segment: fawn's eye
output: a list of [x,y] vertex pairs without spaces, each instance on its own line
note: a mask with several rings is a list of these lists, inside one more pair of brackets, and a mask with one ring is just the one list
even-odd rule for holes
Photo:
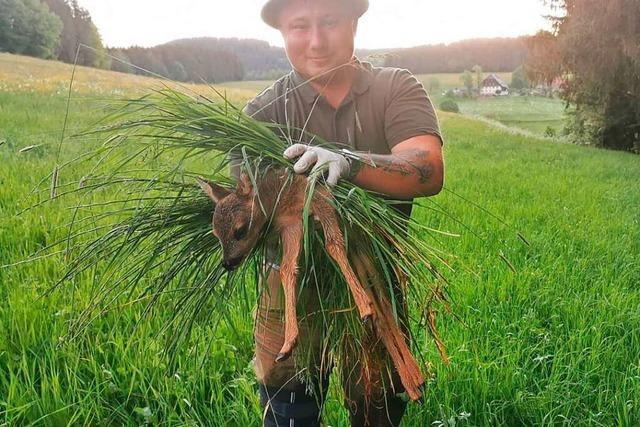
[[249,226],[248,224],[244,224],[244,225],[234,231],[234,237],[236,240],[240,240],[244,238],[248,232]]

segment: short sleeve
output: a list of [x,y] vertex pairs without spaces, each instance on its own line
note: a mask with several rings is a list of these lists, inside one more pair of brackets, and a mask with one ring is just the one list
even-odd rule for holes
[[399,143],[416,136],[428,134],[438,136],[442,145],[443,140],[440,130],[438,119],[432,103],[422,84],[409,71],[398,69],[391,81],[390,92],[384,118],[385,138],[390,149]]
[[261,108],[256,101],[255,97],[254,99],[250,100],[243,108],[242,111],[245,115],[249,116],[258,120],[261,118],[255,117]]
[[243,109],[242,108],[243,113],[259,121],[266,122],[274,122],[276,117],[275,112],[275,106],[273,100],[275,96],[273,87],[269,87],[263,91],[254,98],[247,102]]

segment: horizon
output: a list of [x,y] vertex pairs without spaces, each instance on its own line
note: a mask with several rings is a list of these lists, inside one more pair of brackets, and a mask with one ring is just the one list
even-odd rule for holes
[[[475,3],[471,4],[466,0],[451,0],[445,3],[428,4],[422,0],[371,1],[369,11],[360,19],[356,41],[356,49],[397,49],[428,45],[449,44],[473,39],[510,38],[535,34],[539,30],[550,29],[550,24],[544,16],[551,12],[540,0],[521,0],[517,6],[510,0],[486,0],[481,4]],[[101,0],[78,0],[79,5],[88,10],[99,32],[104,44],[110,48],[124,48],[133,46],[152,47],[178,39],[201,38],[230,38],[262,40],[272,46],[284,47],[279,32],[263,23],[259,14],[264,0],[237,0],[231,5],[227,5],[223,13],[217,13],[216,6],[204,0],[186,0],[179,4],[169,1],[139,0],[133,3],[122,0],[112,0],[108,3]],[[406,31],[406,28],[419,28],[419,31]],[[388,31],[379,31],[380,27],[386,27]]]
[[[224,40],[230,40],[234,39],[238,40],[257,41],[266,42],[271,47],[281,48],[284,49],[284,46],[274,45],[266,40],[248,37],[230,36],[226,37],[210,36],[194,36],[174,39],[154,45],[148,46],[135,45],[121,46],[111,46],[105,44],[105,48],[112,49],[127,49],[135,47],[150,48],[156,47],[176,41],[187,40],[211,39]],[[419,47],[443,45],[448,46],[455,44],[460,43],[484,40],[511,39],[527,36],[528,35],[519,35],[521,36],[505,37],[498,36],[494,37],[483,37],[467,38],[446,43],[428,43],[403,47],[386,47],[382,48],[356,47],[355,50],[373,50],[371,51],[389,49],[393,50],[400,49],[410,49]]]

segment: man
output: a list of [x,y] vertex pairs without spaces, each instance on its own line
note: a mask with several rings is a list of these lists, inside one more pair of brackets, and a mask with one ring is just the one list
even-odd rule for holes
[[[422,85],[406,70],[373,67],[356,59],[354,55],[354,40],[359,18],[368,10],[368,0],[268,0],[262,10],[262,20],[282,33],[286,53],[294,71],[276,82],[247,104],[244,111],[258,120],[288,125],[291,140],[304,142],[290,146],[282,155],[295,160],[295,173],[306,173],[316,167],[328,167],[327,183],[332,186],[340,179],[349,179],[359,187],[408,201],[398,209],[410,216],[412,198],[437,194],[442,187],[444,171],[441,147],[442,141],[434,109]],[[266,281],[256,314],[255,337],[256,344],[255,367],[260,389],[262,404],[266,407],[264,422],[266,426],[319,426],[320,407],[326,390],[326,379],[321,377],[312,397],[299,380],[293,358],[276,362],[277,353],[284,340],[279,275],[272,272]],[[343,381],[352,425],[398,425],[405,409],[405,402],[397,395],[403,390],[395,378],[392,385],[374,391],[374,400],[363,397],[362,375],[353,375]],[[317,135],[327,141],[342,144],[358,154],[361,160],[314,146],[307,134]],[[316,331],[307,330],[301,320],[299,348],[317,344]],[[309,367],[319,377],[326,375],[329,370]]]

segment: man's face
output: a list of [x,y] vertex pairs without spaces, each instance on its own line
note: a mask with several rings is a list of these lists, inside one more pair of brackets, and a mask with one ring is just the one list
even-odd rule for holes
[[[291,0],[282,10],[279,17],[279,27],[284,39],[286,53],[294,69],[308,78],[316,77],[331,69],[351,61],[354,51],[354,40],[357,20],[349,13],[349,9],[342,4],[344,0],[311,1],[307,0]],[[318,81],[324,80],[320,77]]]

